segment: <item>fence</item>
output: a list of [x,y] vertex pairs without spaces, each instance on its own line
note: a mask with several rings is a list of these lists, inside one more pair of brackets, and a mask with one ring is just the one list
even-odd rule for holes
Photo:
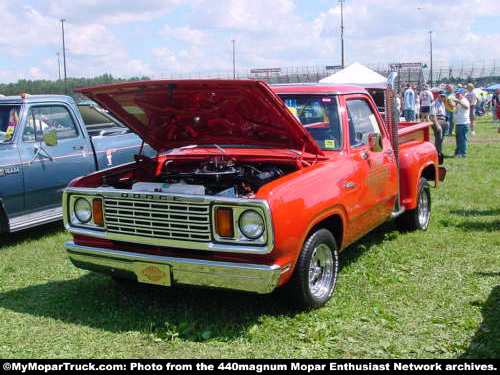
[[[399,85],[406,83],[414,84],[420,86],[426,83],[455,83],[472,81],[482,85],[494,84],[500,82],[500,61],[490,61],[458,66],[446,66],[442,65],[434,66],[431,80],[429,67],[423,64],[424,68],[405,68],[399,69]],[[340,70],[339,66],[307,66],[303,67],[288,67],[282,68],[237,70],[234,75],[238,79],[260,79],[272,83],[296,83],[315,82]],[[233,79],[233,71],[194,73],[177,73],[157,74],[152,76],[153,79]],[[382,75],[387,76],[392,71],[389,64],[364,64],[368,67]]]

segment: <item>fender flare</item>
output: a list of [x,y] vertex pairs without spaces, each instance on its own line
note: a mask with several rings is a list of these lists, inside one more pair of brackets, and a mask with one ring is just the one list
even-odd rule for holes
[[[328,210],[323,212],[319,215],[312,219],[310,221],[304,233],[301,241],[300,248],[295,257],[291,268],[291,272],[287,274],[286,278],[279,282],[283,283],[285,279],[287,283],[292,276],[295,270],[297,264],[297,260],[304,245],[307,239],[312,232],[315,227],[333,217],[338,216],[342,224],[342,231],[339,233],[332,233],[336,239],[338,245],[338,249],[339,253],[344,247],[345,243],[346,228],[347,218],[347,214],[344,207],[340,205],[336,205]],[[337,234],[341,237],[337,238],[336,234]],[[330,228],[325,228],[327,229],[331,231]]]

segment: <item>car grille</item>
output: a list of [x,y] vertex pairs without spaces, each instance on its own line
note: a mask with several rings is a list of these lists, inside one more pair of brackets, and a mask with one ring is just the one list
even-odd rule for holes
[[210,216],[210,206],[206,204],[195,204],[191,203],[163,201],[163,202],[132,199],[126,199],[104,198],[104,205],[105,221],[108,232],[135,236],[166,239],[198,241],[211,241]]

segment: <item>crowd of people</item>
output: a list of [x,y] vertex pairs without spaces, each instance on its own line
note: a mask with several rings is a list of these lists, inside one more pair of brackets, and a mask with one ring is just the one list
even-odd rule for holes
[[[490,94],[475,90],[474,84],[470,83],[464,87],[460,84],[455,87],[447,84],[444,89],[431,91],[428,85],[424,85],[421,90],[417,91],[416,86],[408,84],[398,98],[398,108],[405,121],[432,121],[436,147],[442,156],[443,137],[455,135],[456,143],[454,157],[467,157],[469,136],[475,136],[475,117],[485,115],[489,109],[493,116],[493,121],[500,122],[500,89]],[[500,124],[497,130],[500,134]]]

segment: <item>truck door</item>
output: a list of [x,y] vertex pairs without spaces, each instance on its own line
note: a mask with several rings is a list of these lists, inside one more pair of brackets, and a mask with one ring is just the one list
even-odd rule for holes
[[[88,149],[88,143],[82,131],[77,125],[76,118],[67,106],[60,104],[31,106],[28,112],[23,133],[19,145],[23,165],[25,188],[25,207],[27,211],[40,210],[61,205],[62,191],[69,181],[78,176],[86,174],[92,171],[94,166],[92,150]],[[43,140],[43,134],[50,130],[55,130],[57,135],[57,145],[49,146]]]
[[18,132],[19,120],[21,109],[21,105],[0,105],[0,205],[4,206],[0,208],[0,215],[2,215],[2,208],[8,216],[19,214],[24,211],[24,195],[22,172],[22,165],[20,161],[20,156],[18,148],[15,143],[15,138]]
[[[371,102],[363,95],[352,95],[346,97],[346,111],[349,133],[350,154],[357,166],[355,184],[360,184],[359,189],[358,203],[359,215],[357,215],[359,229],[364,228],[365,233],[384,222],[392,212],[397,193],[397,173],[392,146],[379,117],[376,113]],[[379,142],[375,147],[369,142]]]

